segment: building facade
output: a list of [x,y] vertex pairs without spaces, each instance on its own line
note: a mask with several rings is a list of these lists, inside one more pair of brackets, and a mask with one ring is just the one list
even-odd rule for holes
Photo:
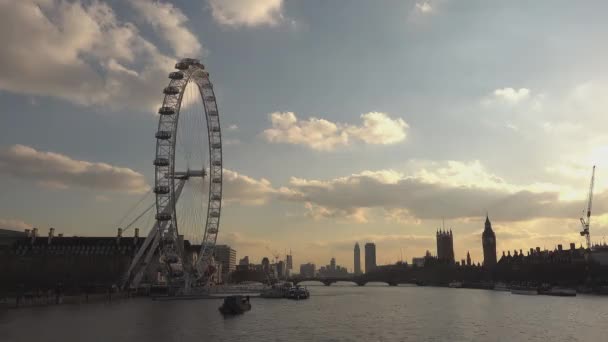
[[215,248],[215,257],[216,261],[222,265],[222,275],[225,282],[229,278],[226,276],[236,270],[236,251],[227,245],[217,245]]
[[365,244],[365,272],[368,273],[376,268],[377,264],[376,263],[376,248],[375,244],[370,242]]
[[484,260],[483,262],[484,266],[489,267],[493,267],[497,264],[496,246],[496,239],[494,231],[492,229],[491,223],[488,216],[486,216],[485,227],[482,236],[482,240]]
[[300,265],[300,275],[303,277],[311,278],[315,276],[316,274],[316,265],[311,263],[306,263],[308,264],[304,264]]
[[357,275],[361,274],[361,267],[360,252],[360,248],[358,242],[357,242],[354,247],[354,274]]
[[261,262],[262,268],[265,273],[269,273],[270,271],[270,262],[268,258],[266,257],[264,257]]
[[451,229],[448,231],[440,230],[436,232],[437,250],[437,257],[440,262],[449,263],[455,263],[455,260],[453,244],[453,235]]

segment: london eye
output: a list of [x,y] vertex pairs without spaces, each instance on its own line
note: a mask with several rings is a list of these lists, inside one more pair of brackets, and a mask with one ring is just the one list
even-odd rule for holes
[[[134,258],[125,278],[125,283],[132,287],[137,287],[151,259],[156,254],[165,283],[169,286],[188,289],[194,284],[204,282],[213,272],[213,254],[219,229],[222,198],[222,146],[219,113],[213,86],[203,65],[197,59],[185,58],[175,64],[176,71],[169,73],[169,83],[163,90],[163,102],[158,111],[159,117],[155,137],[156,141],[154,162],[155,178],[153,190],[155,197],[155,223],[146,240]],[[184,249],[184,238],[201,245],[198,253],[188,254]]]

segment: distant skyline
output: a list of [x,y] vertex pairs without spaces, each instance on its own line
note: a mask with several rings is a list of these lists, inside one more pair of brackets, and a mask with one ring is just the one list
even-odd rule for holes
[[[375,242],[378,265],[435,252],[435,231],[442,226],[453,229],[455,260],[465,259],[468,250],[474,262],[483,262],[481,236],[487,211],[495,233],[498,258],[502,251],[585,243],[578,233],[593,164],[598,166],[591,229],[592,241],[601,242],[608,233],[608,98],[607,47],[603,43],[608,32],[607,2],[594,1],[584,4],[562,0],[490,2],[481,0],[371,1],[222,0],[174,1],[0,0],[0,100],[2,104],[0,146],[0,228],[39,228],[44,235],[50,226],[67,235],[114,235],[124,213],[144,195],[153,183],[154,134],[157,122],[156,112],[175,61],[183,57],[199,57],[209,70],[217,97],[223,131],[225,171],[225,198],[218,243],[233,246],[239,259],[247,254],[255,264],[272,251],[292,250],[294,265],[312,262],[322,266],[332,257],[352,271],[354,243]],[[141,224],[142,235],[151,227]]]

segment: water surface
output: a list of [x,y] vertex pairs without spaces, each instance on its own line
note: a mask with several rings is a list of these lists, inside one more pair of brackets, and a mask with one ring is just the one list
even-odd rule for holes
[[426,287],[350,286],[334,286],[310,286],[311,299],[299,301],[252,298],[252,311],[237,317],[223,318],[218,312],[219,300],[206,300],[161,302],[140,298],[118,302],[81,305],[69,305],[5,310],[0,312],[0,342],[29,341],[97,341],[110,342],[135,341],[389,341],[606,341],[608,333],[608,297],[588,296],[567,297],[519,296],[504,292]]

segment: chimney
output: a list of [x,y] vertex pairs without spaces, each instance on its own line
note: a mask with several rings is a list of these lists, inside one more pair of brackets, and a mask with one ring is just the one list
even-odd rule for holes
[[33,244],[35,241],[38,234],[38,228],[32,228],[31,237],[31,243]]
[[117,233],[116,242],[119,243],[122,236],[123,229],[119,227],[117,230]]
[[58,236],[60,238],[61,238],[65,235],[63,233],[59,233]]
[[560,244],[558,244],[558,251],[562,251],[563,249],[562,245]]
[[26,237],[30,238],[29,237],[31,236],[31,230],[29,229],[25,229],[24,231],[26,235]]
[[575,244],[576,243],[570,243],[570,250],[574,251],[576,249]]
[[540,246],[539,248],[537,245],[536,250],[536,252],[539,253],[541,252]]
[[134,238],[133,240],[134,244],[137,244],[139,237],[139,228],[135,228],[134,233]]
[[48,244],[51,244],[52,240],[54,236],[55,227],[54,229],[52,226],[49,230],[48,239]]

